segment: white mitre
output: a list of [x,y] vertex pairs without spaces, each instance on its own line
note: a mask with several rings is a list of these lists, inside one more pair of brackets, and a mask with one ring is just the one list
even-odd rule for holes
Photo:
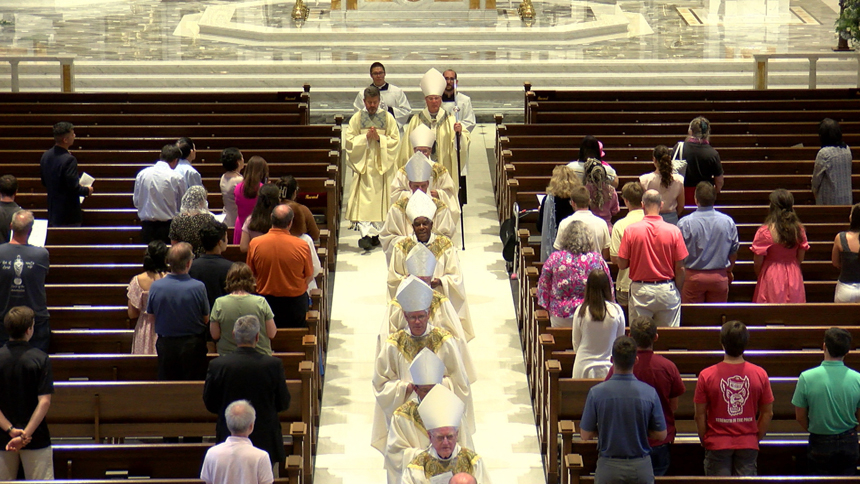
[[415,152],[404,167],[408,180],[416,183],[429,181],[432,175],[432,167],[431,162],[422,152]]
[[404,313],[427,310],[431,305],[433,297],[433,290],[429,285],[412,275],[411,275],[401,281],[395,296],[399,305]]
[[416,190],[410,197],[405,209],[407,217],[412,224],[418,217],[425,217],[432,221],[438,208],[431,197],[420,190]]
[[464,402],[458,397],[453,392],[443,385],[437,385],[428,392],[418,407],[418,411],[424,425],[427,430],[431,430],[446,427],[452,427],[459,428],[465,408]]
[[436,258],[432,251],[423,244],[417,244],[408,252],[405,262],[407,273],[419,277],[432,277],[434,273],[437,262]]
[[421,123],[412,130],[409,137],[410,142],[413,147],[422,147],[431,148],[434,144],[436,140],[436,132],[425,125]]
[[426,72],[420,83],[420,87],[425,97],[430,96],[442,96],[447,84],[443,74],[434,68],[432,68]]
[[442,383],[445,371],[445,366],[443,361],[430,349],[424,347],[413,360],[409,368],[413,383],[416,385],[433,385]]

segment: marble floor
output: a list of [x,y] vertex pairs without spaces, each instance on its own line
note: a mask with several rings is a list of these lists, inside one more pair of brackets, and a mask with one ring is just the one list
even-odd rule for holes
[[[474,439],[476,451],[484,457],[494,484],[534,484],[543,482],[542,465],[524,371],[509,280],[502,258],[486,148],[492,149],[495,135],[492,125],[478,125],[472,134],[469,186],[470,202],[465,208],[466,249],[460,255],[476,336],[469,344],[473,360],[478,371],[478,379],[472,387],[476,411],[477,431]],[[379,248],[367,254],[357,247],[358,235],[342,227],[334,290],[329,352],[322,411],[315,479],[320,484],[384,483],[383,456],[369,445],[374,399],[370,382],[373,370],[374,351],[380,321],[385,313],[385,256]]]

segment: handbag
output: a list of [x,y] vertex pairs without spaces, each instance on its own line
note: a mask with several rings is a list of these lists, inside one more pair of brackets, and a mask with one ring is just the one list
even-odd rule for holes
[[683,177],[685,177],[687,166],[687,161],[683,158],[683,154],[684,142],[682,141],[677,143],[674,149],[672,159],[673,173],[676,173]]

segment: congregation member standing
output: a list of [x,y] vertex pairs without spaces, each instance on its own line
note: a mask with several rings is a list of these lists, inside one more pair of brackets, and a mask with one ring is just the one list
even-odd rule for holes
[[201,255],[204,251],[201,241],[200,231],[214,219],[208,208],[208,195],[204,187],[196,185],[188,188],[182,198],[180,212],[170,223],[169,236],[172,245],[181,242],[187,242],[192,245],[195,256]]
[[241,228],[256,204],[259,191],[262,186],[268,182],[269,172],[268,164],[265,159],[259,156],[254,156],[248,161],[242,181],[237,184],[234,189],[234,198],[237,208],[237,216],[234,227],[233,242],[234,245],[239,245],[241,240]]
[[190,243],[180,242],[169,249],[167,260],[171,271],[166,276],[153,282],[150,287],[146,312],[153,323],[157,335],[156,348],[158,359],[158,380],[203,380],[206,374],[207,358],[206,333],[210,309],[204,283],[194,279],[188,274],[193,258],[193,253]]
[[192,166],[192,162],[196,159],[196,146],[190,138],[186,137],[182,137],[175,143],[180,150],[180,159],[175,170],[182,176],[186,183],[186,187],[190,188],[194,186],[202,186],[202,179],[200,173]]
[[818,205],[849,205],[853,203],[852,184],[852,154],[850,149],[842,140],[842,133],[838,122],[826,117],[819,125],[819,136],[821,148],[817,154],[813,170],[812,189]]
[[610,236],[608,226],[604,219],[593,214],[590,209],[591,198],[588,189],[583,186],[571,190],[571,205],[574,209],[574,213],[560,222],[558,228],[558,234],[553,245],[556,250],[561,250],[561,240],[568,225],[575,221],[580,221],[584,223],[592,233],[594,245],[592,250],[601,254],[607,259],[609,254]]
[[805,303],[806,299],[804,283],[800,265],[804,259],[806,251],[810,249],[804,228],[793,208],[794,199],[791,193],[784,189],[778,189],[771,192],[769,211],[764,223],[757,231],[751,246],[754,257],[754,268],[757,278],[753,302],[758,303]]
[[803,430],[810,432],[807,453],[809,474],[816,475],[855,476],[857,468],[857,462],[860,457],[857,434],[858,418],[860,411],[860,373],[847,367],[843,360],[852,347],[852,336],[847,330],[833,327],[825,332],[823,348],[824,358],[820,366],[801,372],[791,404],[795,406],[796,417]]
[[764,438],[773,415],[773,396],[768,376],[764,369],[744,360],[743,355],[749,339],[749,332],[741,321],[730,321],[721,326],[720,341],[725,353],[723,361],[700,372],[694,395],[696,425],[700,441],[705,449],[704,470],[706,476],[757,476],[757,459],[760,441]]
[[289,234],[294,212],[286,205],[277,205],[271,213],[271,227],[267,233],[251,240],[246,262],[256,279],[257,285],[257,293],[265,298],[274,313],[274,319],[278,328],[306,328],[306,315],[309,305],[309,298],[306,293],[308,286],[314,275],[309,246],[305,241]]
[[832,253],[832,263],[840,272],[835,291],[834,302],[841,303],[849,303],[860,302],[860,204],[855,204],[851,209],[849,220],[850,225],[848,230],[839,233],[835,238]]
[[242,171],[245,165],[243,155],[239,149],[231,147],[223,150],[221,154],[220,160],[225,171],[221,176],[219,184],[222,196],[225,217],[224,222],[228,228],[234,228],[238,216],[234,190],[236,186],[243,180]]
[[653,149],[652,158],[655,167],[655,171],[641,175],[639,181],[644,191],[651,189],[658,190],[664,202],[664,206],[660,214],[664,221],[677,225],[678,220],[684,210],[685,202],[684,177],[674,172],[671,158],[668,148],[663,145],[659,145]]
[[571,201],[571,194],[574,189],[580,187],[582,183],[574,172],[563,165],[553,168],[552,176],[546,190],[546,196],[541,200],[538,219],[540,221],[541,247],[540,260],[544,263],[554,250],[553,244],[556,238],[559,225],[564,219],[573,214],[574,210]]
[[209,365],[203,392],[203,400],[208,410],[219,416],[216,428],[216,441],[225,442],[230,434],[226,420],[225,411],[230,404],[237,400],[248,400],[257,412],[256,426],[249,436],[254,446],[268,453],[274,476],[278,477],[278,466],[285,462],[286,456],[281,426],[278,413],[287,410],[290,405],[291,396],[286,385],[286,379],[282,359],[262,354],[255,349],[260,334],[260,322],[256,316],[245,316],[237,320],[233,328],[233,338],[237,345],[236,352],[213,359]]
[[157,336],[154,329],[154,325],[146,313],[149,294],[149,290],[153,282],[164,277],[168,271],[167,260],[168,248],[161,240],[154,240],[148,244],[143,261],[143,272],[133,277],[129,283],[127,291],[128,307],[127,312],[130,320],[136,321],[131,352],[133,354],[147,354],[152,355],[156,354],[156,342]]
[[51,363],[47,354],[29,343],[35,331],[35,314],[28,306],[18,306],[10,309],[3,319],[5,331],[10,338],[0,350],[0,426],[4,430],[0,436],[0,481],[13,481],[17,479],[19,464],[23,464],[25,480],[53,480],[53,454],[50,435],[45,417],[50,407],[54,391]]
[[48,214],[49,225],[53,227],[68,226],[80,226],[82,222],[82,214],[80,197],[87,197],[93,193],[93,186],[85,187],[80,185],[80,177],[77,166],[77,160],[69,151],[75,140],[74,126],[67,122],[58,122],[53,128],[55,146],[45,152],[42,157],[40,163],[42,185],[47,188]]
[[618,266],[620,270],[629,268],[631,283],[629,291],[629,316],[631,320],[641,316],[654,318],[660,326],[679,326],[681,301],[679,288],[683,287],[685,278],[684,261],[688,254],[681,232],[677,227],[664,221],[660,215],[663,203],[660,194],[655,190],[647,190],[643,196],[642,205],[645,215],[642,221],[630,225],[625,229],[618,254]]
[[472,107],[471,98],[459,91],[457,74],[453,69],[449,69],[442,72],[447,85],[442,95],[442,106],[448,113],[460,121],[465,129],[471,133],[476,125],[476,118]]
[[731,217],[714,209],[716,194],[715,187],[707,182],[700,182],[696,188],[695,199],[697,210],[682,218],[677,225],[684,239],[688,254],[684,263],[686,276],[682,292],[682,303],[709,303],[726,302],[739,246],[737,226]]
[[633,372],[637,356],[636,343],[631,337],[621,336],[616,339],[612,347],[613,374],[611,378],[591,388],[588,393],[580,422],[580,436],[583,441],[598,439],[598,457],[594,484],[614,484],[620,482],[635,482],[644,483],[655,482],[650,454],[649,440],[664,440],[667,436],[666,424],[657,392],[648,384],[638,381]]
[[204,283],[206,287],[208,301],[211,309],[216,299],[226,294],[226,283],[227,275],[233,263],[221,255],[227,247],[227,228],[225,224],[210,218],[207,224],[199,230],[200,239],[204,253],[193,261],[189,273],[191,277]]
[[594,159],[599,161],[606,171],[608,181],[612,186],[617,188],[619,182],[616,171],[607,163],[603,161],[605,154],[603,150],[603,145],[593,135],[586,135],[581,143],[577,159],[565,165],[573,171],[582,183],[585,183],[587,172],[586,165],[588,159]]
[[349,122],[345,136],[345,148],[348,163],[353,172],[347,209],[347,218],[360,232],[359,247],[367,251],[379,245],[379,231],[385,218],[390,198],[389,194],[400,143],[399,129],[393,115],[380,109],[380,92],[374,85],[364,89],[363,108],[353,115]]
[[581,304],[575,311],[572,323],[573,339],[573,349],[576,353],[572,373],[573,378],[604,378],[611,366],[611,352],[613,343],[617,337],[624,335],[625,325],[625,317],[621,307],[612,301],[612,283],[608,273],[598,269],[591,271],[588,275],[584,299]]
[[153,166],[145,168],[138,173],[135,179],[133,198],[133,202],[138,212],[138,217],[141,222],[141,240],[145,245],[154,240],[162,240],[166,245],[171,242],[169,235],[171,221],[179,214],[182,198],[187,188],[186,183],[181,175],[175,171],[180,155],[180,149],[174,145],[165,145],[162,149],[160,159]]
[[605,167],[598,160],[590,159],[590,168],[587,172],[585,185],[591,197],[591,202],[589,207],[593,214],[603,219],[607,225],[610,232],[612,228],[611,218],[620,211],[618,200],[617,191],[608,181]]
[[463,125],[441,107],[446,84],[444,77],[435,69],[429,69],[422,78],[420,85],[425,101],[425,108],[413,115],[404,129],[399,158],[396,166],[402,167],[410,158],[414,152],[410,137],[412,131],[422,124],[436,133],[436,142],[431,151],[431,159],[443,165],[450,175],[454,184],[455,192],[459,194],[460,175],[464,174],[468,164],[470,141],[469,130],[463,130]]
[[258,352],[267,355],[272,355],[271,340],[277,333],[277,328],[274,321],[274,314],[264,297],[255,294],[256,282],[250,269],[245,263],[237,262],[231,266],[227,276],[227,294],[217,299],[211,309],[209,324],[211,336],[216,343],[218,353],[222,356],[233,352],[238,348],[233,336],[233,330],[237,321],[245,316],[255,316],[260,324],[260,332],[255,347]]
[[[627,227],[632,224],[641,221],[644,217],[644,212],[642,206],[642,198],[644,191],[640,183],[636,182],[627,182],[622,189],[622,198],[627,209],[627,215],[615,223],[612,230],[610,248],[610,257],[612,262],[618,265],[618,252],[620,248],[624,233]],[[615,285],[615,294],[616,302],[624,308],[628,307],[630,283],[629,268],[621,269],[620,267],[616,276]]]
[[[670,464],[670,444],[674,442],[676,431],[674,413],[678,407],[679,396],[686,391],[678,369],[676,365],[661,355],[654,354],[653,345],[658,338],[657,325],[652,319],[641,317],[630,323],[630,336],[635,340],[637,347],[637,357],[633,369],[634,376],[640,381],[652,386],[657,392],[663,412],[666,424],[667,434],[664,439],[649,439],[651,461],[655,476],[661,476],[666,475]],[[614,370],[610,369],[607,379],[613,375]]]
[[[384,65],[379,62],[374,62],[370,68],[370,75],[372,79],[371,87],[375,87],[381,93],[380,109],[392,115],[396,121],[399,128],[408,122],[412,109],[403,91],[398,87],[385,81],[386,73]],[[364,88],[356,96],[354,103],[354,107],[356,111],[361,111],[364,107]]]
[[3,175],[0,179],[0,243],[5,243],[10,241],[10,226],[13,214],[22,209],[15,201],[18,189],[18,180],[12,175]]
[[724,174],[719,154],[710,144],[709,139],[711,132],[710,122],[705,118],[700,116],[693,119],[690,123],[686,140],[675,148],[681,150],[680,155],[672,156],[686,161],[686,170],[684,178],[685,199],[690,200],[695,196],[695,188],[702,181],[706,181],[714,185],[718,195],[724,185]]
[[[49,349],[50,335],[49,313],[46,300],[45,281],[49,268],[49,253],[45,248],[33,246],[28,243],[34,220],[32,212],[25,210],[20,210],[13,215],[11,225],[11,239],[9,243],[0,245],[0,317],[4,316],[14,306],[27,306],[35,312],[34,332],[29,341],[31,346],[45,352]],[[0,330],[0,345],[9,339],[4,330]]]
[[319,239],[320,231],[315,220],[312,212],[307,206],[297,202],[299,187],[297,180],[292,175],[285,175],[278,180],[277,185],[279,192],[278,197],[280,203],[290,206],[294,213],[294,219],[290,231],[294,236],[299,237],[306,235],[310,238],[312,242]]
[[238,400],[229,404],[224,412],[224,416],[230,435],[225,442],[216,445],[207,450],[199,478],[207,484],[271,484],[274,480],[272,468],[268,454],[264,451],[255,447],[249,438],[255,427],[256,415],[254,407],[246,400]]

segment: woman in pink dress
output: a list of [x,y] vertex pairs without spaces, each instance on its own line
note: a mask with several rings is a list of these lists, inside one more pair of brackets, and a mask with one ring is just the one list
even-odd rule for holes
[[149,243],[144,258],[143,266],[144,272],[135,276],[130,282],[128,288],[128,314],[130,319],[138,321],[135,326],[131,354],[156,354],[156,345],[157,336],[154,330],[154,325],[147,320],[146,311],[148,299],[148,290],[153,282],[164,277],[168,270],[166,260],[168,250],[163,241],[157,240]]
[[786,189],[776,189],[770,195],[769,213],[764,224],[758,230],[754,238],[751,248],[754,254],[754,268],[757,275],[757,283],[753,299],[754,303],[806,303],[803,279],[800,265],[809,247],[804,228],[793,209],[793,196]]
[[244,180],[235,186],[234,193],[235,201],[237,209],[237,217],[234,225],[233,244],[240,245],[241,237],[241,228],[247,218],[251,213],[256,203],[257,195],[260,187],[267,182],[269,174],[266,160],[258,156],[252,156],[248,162],[245,168]]
[[605,167],[597,159],[589,159],[586,163],[586,187],[589,192],[591,201],[589,207],[593,214],[604,219],[611,234],[612,228],[611,218],[619,212],[620,208],[616,190],[609,181]]

